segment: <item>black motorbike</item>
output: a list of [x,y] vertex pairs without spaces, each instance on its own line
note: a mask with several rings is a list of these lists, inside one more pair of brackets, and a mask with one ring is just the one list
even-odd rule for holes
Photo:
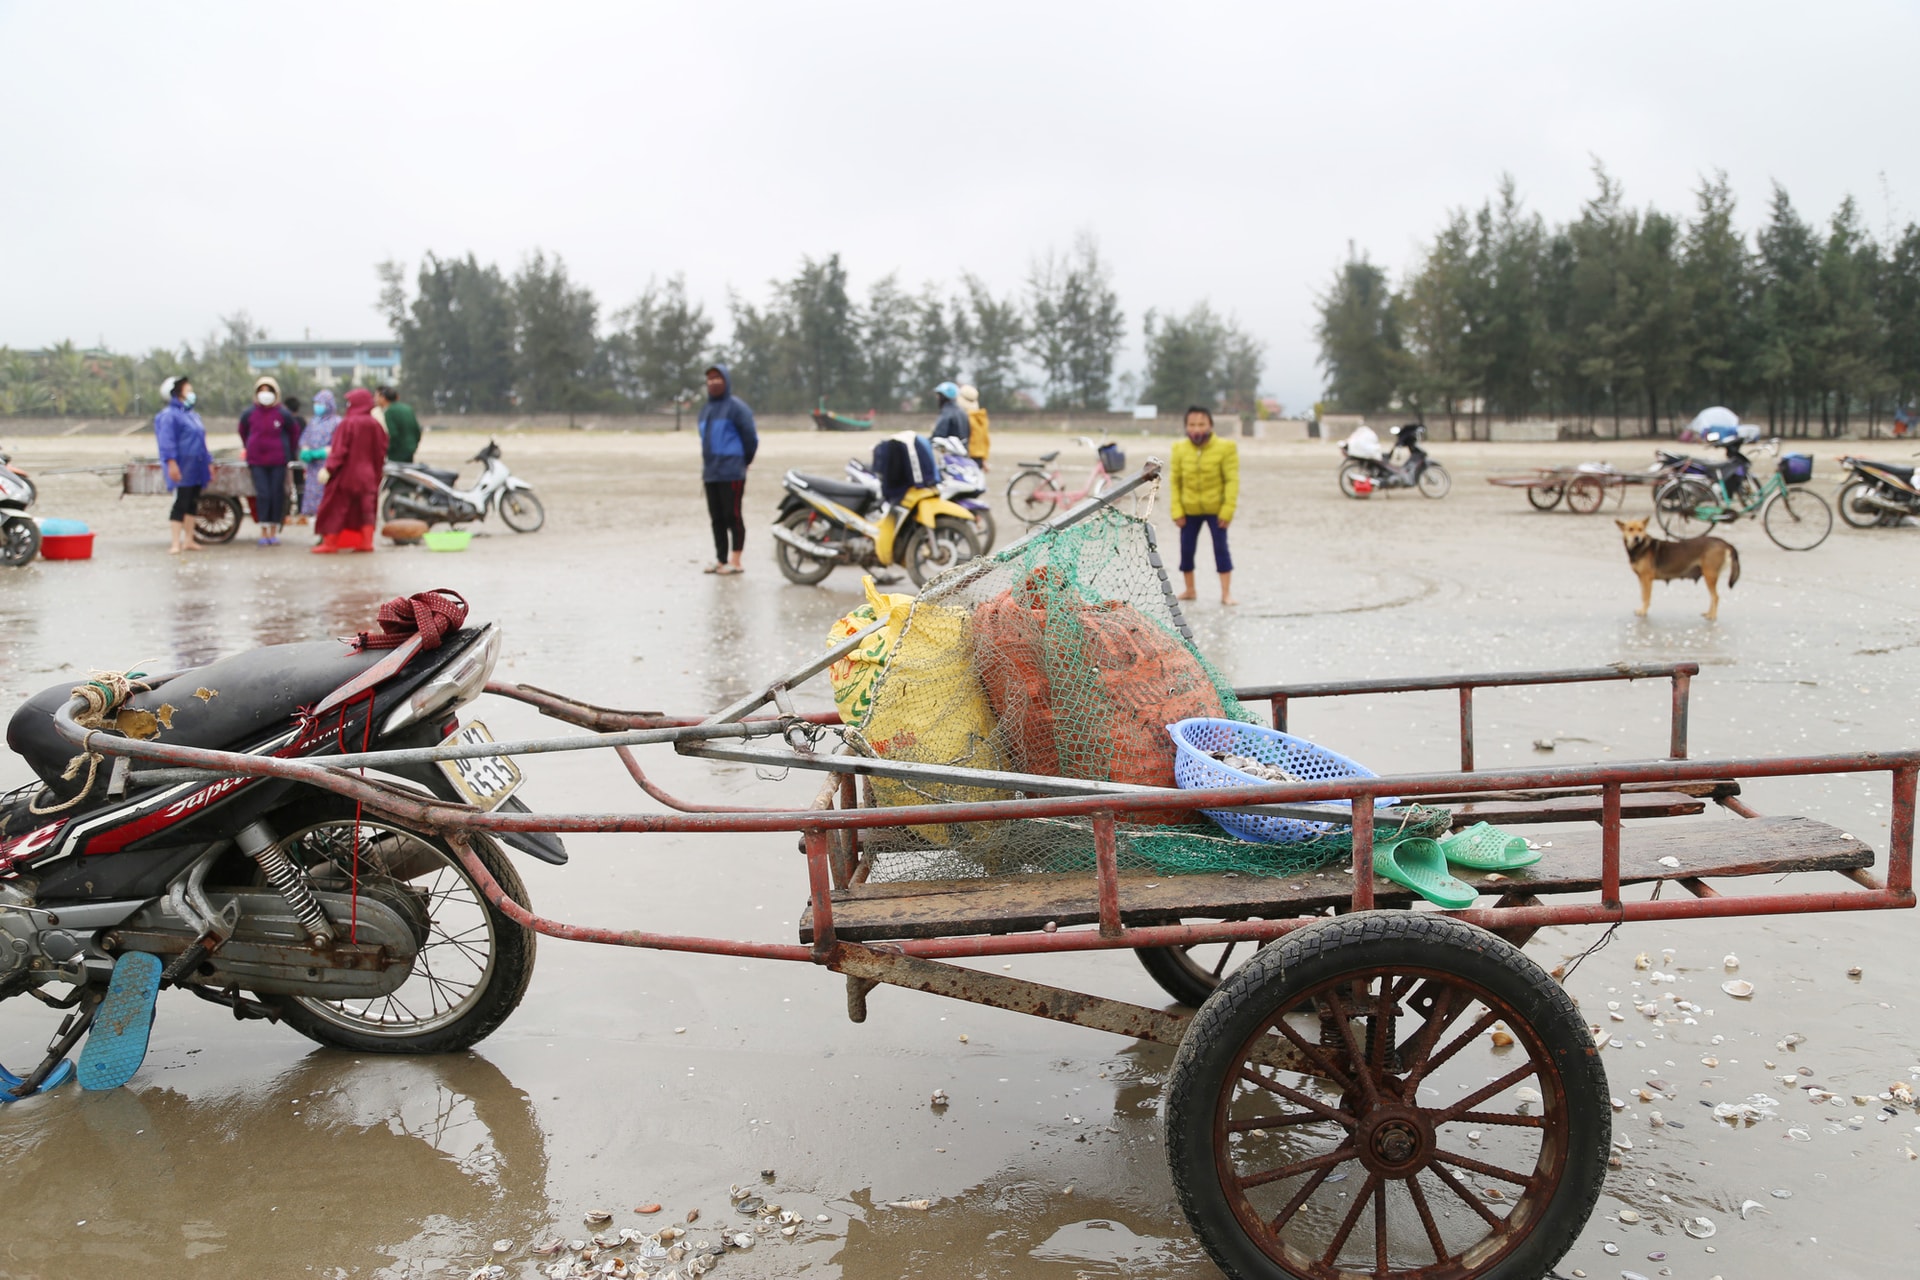
[[[432,648],[419,636],[389,651],[328,641],[265,647],[185,671],[47,689],[18,708],[7,727],[7,745],[31,767],[38,780],[0,798],[0,998],[27,995],[70,1013],[40,1068],[26,1077],[0,1076],[0,1097],[25,1096],[62,1075],[65,1056],[93,1028],[78,1074],[87,1087],[113,1087],[138,1066],[157,989],[176,986],[246,1016],[280,1020],[317,1042],[358,1052],[418,1053],[465,1050],[499,1027],[525,994],[534,958],[534,934],[495,908],[441,836],[356,807],[355,801],[305,783],[271,777],[194,774],[89,750],[89,732],[279,758],[321,758],[349,753],[488,741],[482,725],[461,725],[455,713],[483,691],[502,639],[494,626],[455,626]],[[524,812],[511,762],[481,757],[386,767],[383,782],[421,796]],[[500,845],[478,835],[471,847],[494,880],[521,903],[525,889]],[[512,833],[503,842],[549,863],[565,863],[565,846],[551,835]],[[87,1074],[97,1039],[125,1036],[130,1018],[139,1024],[137,1050],[103,1049],[92,1082]]]
[[[1448,473],[1419,446],[1426,432],[1423,424],[1411,423],[1395,428],[1393,449],[1383,455],[1376,435],[1365,427],[1358,430],[1341,445],[1343,457],[1337,477],[1341,491],[1351,498],[1364,498],[1376,489],[1417,488],[1424,496],[1437,499],[1446,496],[1452,486]],[[1398,456],[1403,449],[1407,452],[1403,459]]]
[[1916,484],[1915,466],[1871,461],[1844,455],[1838,460],[1850,472],[1837,493],[1836,504],[1843,519],[1855,528],[1898,525],[1907,518],[1920,516],[1920,486]]

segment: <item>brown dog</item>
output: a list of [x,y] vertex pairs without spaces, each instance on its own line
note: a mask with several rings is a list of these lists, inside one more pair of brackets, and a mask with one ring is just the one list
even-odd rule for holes
[[1642,602],[1636,616],[1648,616],[1653,582],[1677,579],[1704,580],[1710,595],[1710,606],[1703,616],[1708,620],[1716,620],[1719,601],[1718,582],[1722,569],[1730,563],[1727,585],[1730,589],[1737,584],[1740,574],[1740,563],[1737,548],[1726,540],[1710,535],[1675,541],[1658,540],[1647,533],[1648,520],[1617,521],[1631,566],[1640,582]]

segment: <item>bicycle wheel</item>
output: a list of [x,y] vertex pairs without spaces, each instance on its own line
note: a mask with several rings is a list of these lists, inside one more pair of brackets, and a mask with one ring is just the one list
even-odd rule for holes
[[1007,487],[1006,497],[1011,513],[1030,527],[1050,518],[1059,511],[1061,490],[1049,475],[1038,471],[1024,471],[1014,477]]
[[1702,481],[1691,477],[1681,477],[1665,484],[1656,490],[1654,498],[1655,516],[1662,530],[1674,538],[1689,538],[1709,532],[1715,522],[1713,516],[1721,509],[1715,492]]
[[1789,487],[1780,489],[1767,503],[1762,514],[1762,524],[1769,537],[1783,549],[1799,551],[1809,550],[1821,544],[1829,536],[1833,521],[1832,509],[1818,494],[1802,488]]

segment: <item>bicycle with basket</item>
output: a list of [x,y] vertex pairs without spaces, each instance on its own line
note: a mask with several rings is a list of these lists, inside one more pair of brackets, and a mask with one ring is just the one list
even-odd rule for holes
[[[318,760],[266,759],[93,734],[95,749],[225,777],[290,776],[363,803],[367,811],[438,830],[489,900],[525,931],[600,944],[808,963],[844,977],[849,1018],[864,1023],[878,987],[916,990],[1175,1046],[1165,1108],[1167,1158],[1183,1212],[1214,1261],[1240,1280],[1364,1275],[1533,1279],[1556,1265],[1593,1211],[1606,1170],[1612,1119],[1602,1054],[1609,1038],[1520,947],[1544,926],[1910,908],[1918,749],[1789,758],[1690,759],[1686,743],[1692,662],[1526,673],[1232,687],[1199,654],[1160,566],[1150,524],[1115,507],[1159,471],[1144,470],[1002,551],[947,571],[915,599],[875,597],[868,622],[795,670],[705,717],[624,711],[500,681],[486,688],[590,733],[403,752],[408,761],[611,748],[660,809],[633,813],[484,812],[385,787]],[[499,885],[481,855],[503,831],[678,833],[798,832],[806,904],[793,942],[750,941],[551,921]],[[1660,680],[1671,690],[1665,758],[1576,766],[1475,769],[1473,707],[1482,688]],[[1424,691],[1459,699],[1459,768],[1382,777],[1286,731],[1290,707],[1301,700]],[[1808,817],[1762,817],[1740,799],[1744,779],[1885,773],[1892,800],[1884,881],[1864,840]],[[759,809],[676,796],[649,778],[634,748],[670,746],[682,757],[820,777],[812,800]],[[1154,1008],[955,962],[1067,951],[1132,951],[1186,1008]],[[1836,885],[1723,893],[1713,881],[1823,873]],[[1249,946],[1245,964],[1194,965],[1197,949]],[[825,676],[836,709],[802,709],[799,700]],[[1550,853],[1508,831],[1532,824],[1554,837]],[[1743,821],[1688,824],[1713,805]]]

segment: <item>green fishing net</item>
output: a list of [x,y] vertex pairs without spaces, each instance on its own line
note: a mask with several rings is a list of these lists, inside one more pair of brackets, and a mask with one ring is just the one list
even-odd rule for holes
[[[1173,786],[1173,746],[1164,726],[1195,715],[1256,722],[1196,646],[1175,599],[1149,523],[1108,506],[1063,529],[1048,529],[936,579],[920,594],[871,691],[871,702],[848,741],[853,748],[892,760],[1148,785]],[[1094,836],[1088,819],[1028,819],[876,829],[862,836],[875,880],[951,879],[1081,871],[1094,865]],[[1163,874],[1230,871],[1273,876],[1295,875],[1349,855],[1350,828],[1335,828],[1314,841],[1256,845],[1228,835],[1196,811],[1172,807],[1117,824],[1120,868]],[[1006,799],[1008,791],[962,783],[866,779],[867,803],[880,807]],[[1407,834],[1444,834],[1448,820],[1444,810],[1415,813]]]

